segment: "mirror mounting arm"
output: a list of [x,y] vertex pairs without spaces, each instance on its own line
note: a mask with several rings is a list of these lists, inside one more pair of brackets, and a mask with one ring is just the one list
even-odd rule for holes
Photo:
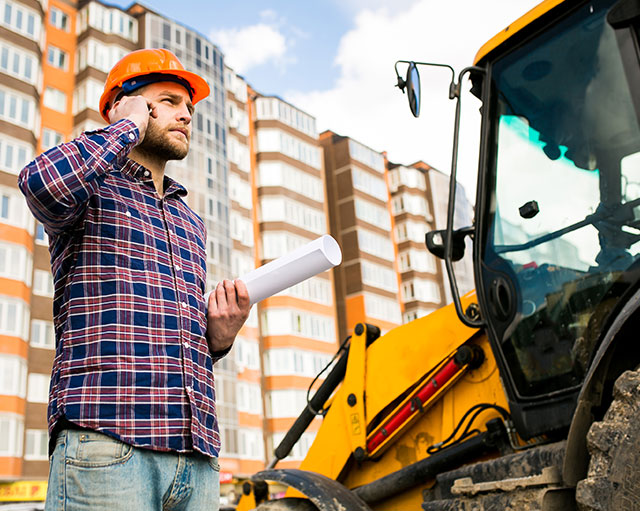
[[[452,91],[456,90],[455,77],[455,71],[451,65],[438,63],[420,62],[402,60],[398,60],[395,64],[395,70],[397,77],[397,86],[401,89],[403,93],[406,85],[406,81],[401,77],[398,71],[398,64],[401,63],[408,64],[429,66],[446,68],[450,70],[452,75],[450,86],[449,97],[450,99],[454,99],[457,95],[452,97]],[[459,85],[458,88],[459,91]]]
[[452,154],[449,188],[449,195],[447,213],[447,223],[445,233],[444,245],[445,251],[445,265],[449,280],[452,296],[457,314],[462,323],[471,328],[478,328],[484,325],[484,321],[480,318],[474,318],[467,316],[462,307],[456,278],[454,273],[452,256],[453,250],[453,232],[456,192],[457,178],[458,143],[459,138],[461,107],[461,96],[460,92],[462,80],[466,74],[472,72],[485,73],[485,69],[474,66],[470,66],[462,70],[459,75],[457,84],[452,80],[453,92],[450,87],[450,98],[456,100]]

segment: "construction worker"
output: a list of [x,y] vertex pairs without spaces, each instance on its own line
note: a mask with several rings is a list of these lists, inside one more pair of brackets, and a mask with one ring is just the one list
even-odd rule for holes
[[185,70],[175,55],[165,49],[143,49],[124,56],[109,73],[99,107],[109,126],[88,132],[37,157],[20,173],[19,184],[35,217],[42,223],[49,237],[54,285],[54,319],[56,342],[48,411],[51,461],[46,510],[217,509],[219,498],[219,437],[212,362],[228,353],[250,310],[247,287],[240,280],[220,282],[205,303],[206,263],[204,222],[182,200],[188,191],[164,173],[167,160],[183,159],[188,154],[194,106],[209,94],[209,87],[203,78]]

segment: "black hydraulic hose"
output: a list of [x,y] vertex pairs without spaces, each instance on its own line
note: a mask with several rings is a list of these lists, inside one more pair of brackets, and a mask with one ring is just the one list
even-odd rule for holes
[[444,449],[428,457],[372,482],[352,490],[369,505],[389,498],[426,481],[433,478],[438,474],[455,468],[464,462],[483,455],[495,450],[500,438],[505,435],[504,424],[498,418],[487,423],[487,430],[467,440]]
[[320,386],[310,401],[288,431],[274,452],[277,461],[286,457],[306,429],[316,416],[312,411],[320,409],[343,379],[346,371],[348,355],[347,349],[338,360],[333,368],[324,381]]

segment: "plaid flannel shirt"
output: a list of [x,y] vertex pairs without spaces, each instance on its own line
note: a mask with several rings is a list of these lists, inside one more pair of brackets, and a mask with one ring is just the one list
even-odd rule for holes
[[164,197],[159,198],[148,170],[126,157],[140,137],[134,122],[124,119],[103,129],[88,132],[37,157],[20,172],[19,185],[35,217],[42,222],[49,237],[54,287],[54,320],[56,340],[48,413],[50,434],[62,417],[81,427],[94,429],[136,446],[162,451],[190,452],[194,449],[210,456],[218,456],[220,444],[215,401],[213,362],[207,346],[204,293],[206,280],[205,227],[201,219],[182,200],[187,190],[166,176]]

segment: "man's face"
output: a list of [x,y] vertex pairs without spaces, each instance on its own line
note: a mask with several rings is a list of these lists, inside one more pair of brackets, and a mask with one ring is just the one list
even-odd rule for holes
[[144,138],[139,148],[144,151],[160,157],[165,160],[179,160],[185,158],[188,153],[191,133],[191,120],[194,108],[187,90],[182,86],[174,82],[156,82],[143,87],[139,93],[152,102],[157,114],[156,118],[150,116],[147,130]]

